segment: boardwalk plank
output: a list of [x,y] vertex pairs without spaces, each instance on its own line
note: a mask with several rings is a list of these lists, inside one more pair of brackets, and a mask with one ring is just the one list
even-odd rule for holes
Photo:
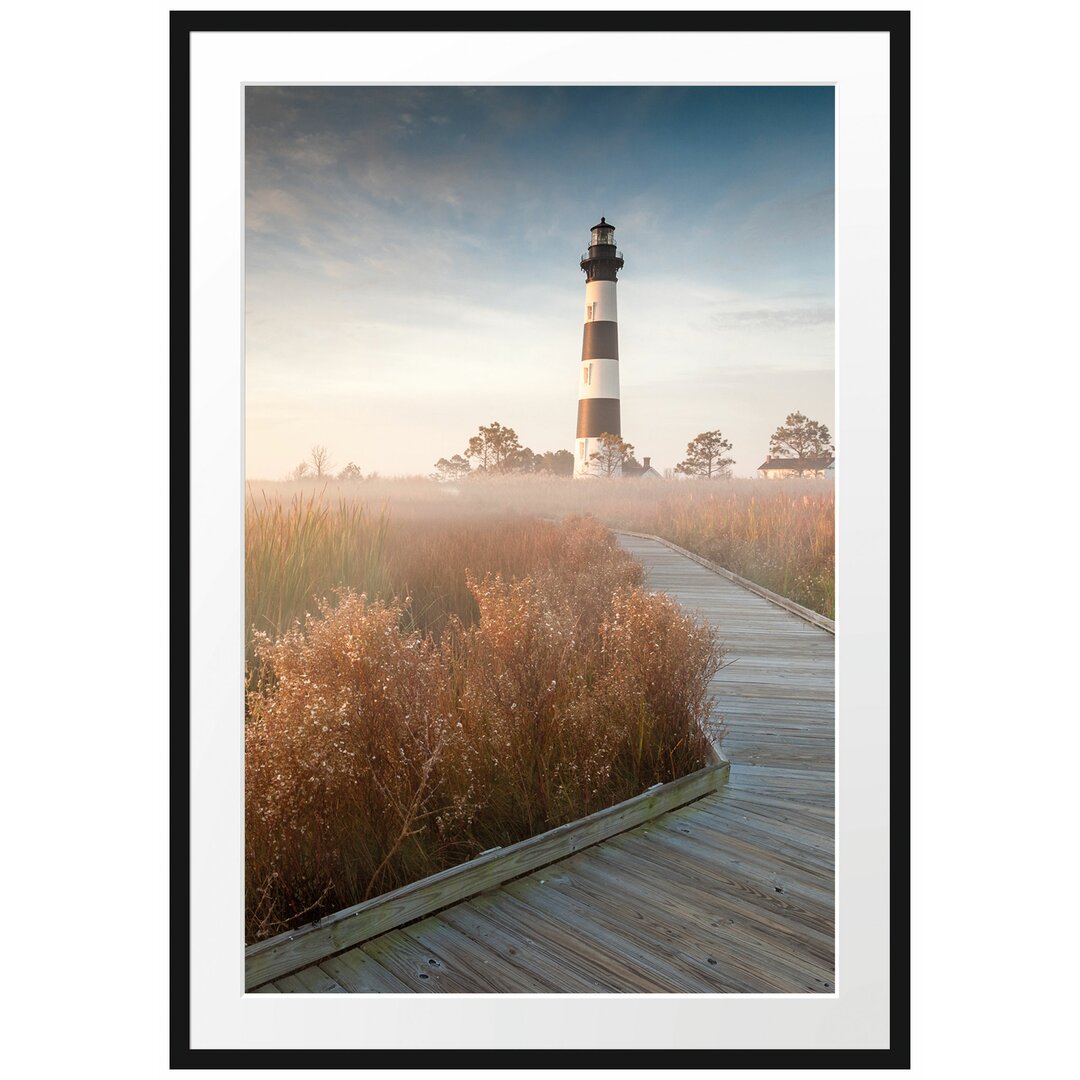
[[663,882],[646,883],[625,873],[625,867],[602,866],[597,859],[577,858],[552,867],[545,886],[573,898],[592,919],[615,928],[616,932],[657,956],[696,973],[703,985],[713,991],[730,989],[736,972],[741,992],[800,992],[820,990],[832,972],[808,962],[804,951],[786,953],[775,930],[768,933],[750,927],[742,920],[736,929],[733,922],[716,918],[719,908],[712,896],[704,906],[699,897],[675,893]]
[[[571,929],[572,933],[583,936],[603,947],[611,957],[618,959],[631,971],[646,972],[669,992],[718,992],[717,980],[708,980],[682,965],[677,964],[652,942],[646,944],[640,931],[620,910],[621,897],[611,893],[597,908],[591,908],[537,874],[504,885],[504,891]],[[568,872],[560,866],[552,869],[565,877]],[[750,990],[750,985],[742,985],[743,989]]]
[[357,948],[320,962],[319,966],[349,992],[400,993],[411,992],[409,987],[376,961]]
[[671,905],[684,907],[713,929],[722,929],[727,933],[750,934],[795,957],[809,957],[815,965],[831,971],[835,939],[826,920],[810,918],[783,896],[771,895],[766,903],[745,888],[718,885],[697,875],[686,873],[684,867],[670,864],[659,866],[649,853],[641,855],[626,848],[617,850],[606,847],[580,869],[582,876],[603,875],[618,883],[618,890],[655,892],[658,913]]
[[667,848],[688,861],[700,863],[703,872],[729,877],[736,871],[750,883],[762,890],[770,889],[781,895],[786,895],[805,908],[831,915],[833,908],[832,889],[821,882],[819,876],[782,862],[756,847],[730,837],[724,837],[705,843],[696,837],[658,826],[645,831],[644,835],[650,842]]
[[446,894],[445,907],[417,913],[363,944],[266,984],[258,992],[321,992],[674,993],[835,992],[835,929],[834,640],[829,629],[815,624],[658,542],[624,535],[619,542],[644,564],[648,588],[664,591],[713,625],[726,648],[725,665],[711,682],[712,721],[724,725],[723,753],[731,762],[726,785],[699,793],[697,800],[607,838],[590,838],[591,846],[553,852],[546,864],[522,866],[520,878],[491,883],[490,891],[467,898]]
[[491,989],[484,980],[478,978],[466,967],[419,942],[403,930],[395,930],[365,943],[360,950],[388,970],[411,990],[424,993],[483,993]]
[[581,993],[603,992],[607,988],[601,983],[568,969],[564,964],[531,941],[524,940],[520,933],[509,933],[495,921],[482,914],[474,902],[465,902],[440,912],[439,918],[516,967],[535,976],[550,991]]
[[449,923],[435,916],[404,928],[404,932],[433,953],[493,992],[508,993],[530,993],[549,992],[560,989],[558,984],[550,985],[535,975],[506,961],[496,952],[491,951],[482,943],[463,934]]
[[324,971],[317,966],[313,966],[298,971],[291,975],[275,981],[275,984],[281,992],[301,993],[347,993],[346,989]]
[[704,864],[699,855],[688,855],[686,851],[670,848],[647,837],[627,837],[625,843],[609,843],[597,852],[596,858],[617,858],[628,854],[647,867],[654,878],[673,882],[673,895],[688,886],[744,905],[768,916],[785,919],[790,922],[804,925],[822,935],[822,939],[831,941],[834,932],[833,913],[816,906],[808,906],[792,892],[777,892],[774,882],[764,881],[738,864],[729,864],[718,858]]
[[612,951],[604,941],[598,941],[561,917],[553,917],[539,907],[519,900],[504,888],[474,900],[484,914],[520,937],[528,944],[544,949],[576,975],[601,984],[606,991],[641,993],[672,992],[673,987],[649,968],[636,963],[629,963],[616,951]]

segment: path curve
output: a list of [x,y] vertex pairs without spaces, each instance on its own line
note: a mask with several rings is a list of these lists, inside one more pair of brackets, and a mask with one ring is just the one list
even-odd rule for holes
[[731,763],[728,782],[711,794],[541,868],[260,986],[256,992],[703,993],[835,993],[834,638],[827,632],[654,539],[623,535],[619,542],[644,565],[648,588],[662,590],[715,626],[726,649],[725,665],[713,680],[714,712],[728,728],[721,749]]

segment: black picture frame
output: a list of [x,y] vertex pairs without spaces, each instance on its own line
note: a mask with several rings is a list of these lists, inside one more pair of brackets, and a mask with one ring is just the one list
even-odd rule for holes
[[[481,1069],[548,1068],[614,1068],[625,1069],[701,1067],[701,1052],[610,1048],[554,1050],[199,1049],[191,1046],[190,910],[191,866],[190,651],[191,408],[190,385],[190,153],[191,35],[196,33],[265,32],[507,31],[516,33],[605,30],[616,18],[621,32],[694,31],[732,33],[885,33],[889,38],[891,135],[890,144],[891,461],[905,463],[910,414],[910,15],[909,11],[585,12],[422,12],[172,11],[170,20],[171,254],[170,485],[174,541],[169,562],[172,620],[170,765],[171,769],[170,1056],[172,1068],[460,1068]],[[893,538],[890,583],[891,610],[890,859],[890,1046],[886,1049],[728,1049],[708,1062],[715,1069],[910,1068],[910,1059],[910,697],[910,580],[909,559],[910,485],[905,464],[893,464],[890,508]]]

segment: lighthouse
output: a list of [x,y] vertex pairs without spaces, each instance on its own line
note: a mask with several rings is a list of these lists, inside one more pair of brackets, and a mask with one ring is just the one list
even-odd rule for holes
[[605,433],[621,436],[620,415],[619,366],[616,290],[617,273],[625,263],[614,242],[614,227],[602,217],[600,223],[592,227],[588,252],[579,261],[586,276],[585,318],[578,386],[579,390],[574,478],[590,475],[590,455],[598,449],[598,436]]

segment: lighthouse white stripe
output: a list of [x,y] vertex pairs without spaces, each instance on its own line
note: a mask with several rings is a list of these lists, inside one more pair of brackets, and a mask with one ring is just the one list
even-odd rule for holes
[[586,438],[579,438],[576,440],[575,457],[575,476],[579,477],[589,475],[588,466],[590,462],[589,456],[595,447],[594,440]]
[[585,321],[602,320],[617,322],[616,281],[594,280],[586,283],[585,311],[586,316]]
[[579,379],[579,400],[590,398],[619,398],[619,363],[617,359],[590,359],[581,361]]

